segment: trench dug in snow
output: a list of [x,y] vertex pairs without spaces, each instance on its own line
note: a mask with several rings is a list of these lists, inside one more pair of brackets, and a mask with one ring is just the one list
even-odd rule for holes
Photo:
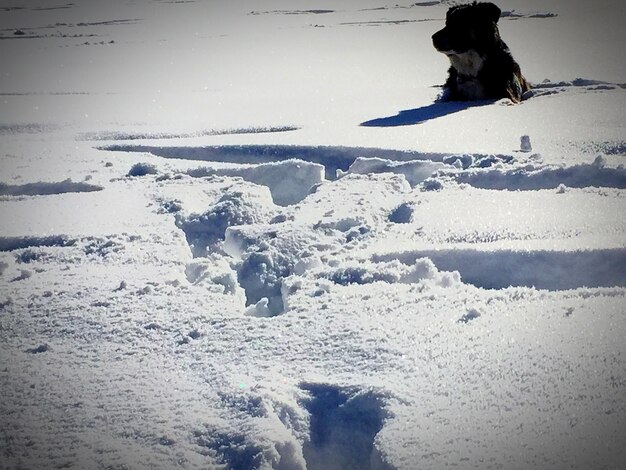
[[546,250],[528,251],[503,250],[487,251],[475,249],[455,249],[414,251],[372,256],[373,261],[377,262],[395,260],[400,260],[403,264],[412,265],[421,258],[430,258],[437,268],[444,271],[458,271],[464,282],[484,289],[502,289],[512,286],[523,286],[556,291],[586,287],[592,288],[603,287],[626,286],[626,250],[620,248],[571,251],[550,251]]
[[[115,145],[104,148],[111,151],[148,152],[160,158],[238,164],[227,168],[201,167],[185,171],[188,176],[199,178],[215,176],[240,178],[251,184],[244,191],[228,190],[203,213],[177,217],[177,225],[184,232],[195,259],[201,259],[217,251],[231,257],[234,271],[223,270],[213,281],[224,286],[224,292],[232,294],[242,290],[245,294],[246,314],[254,316],[276,316],[286,311],[283,287],[283,280],[293,274],[299,256],[295,251],[281,250],[281,241],[273,242],[278,232],[262,228],[249,241],[250,233],[245,228],[283,222],[277,209],[298,204],[320,184],[351,174],[393,173],[402,175],[412,188],[424,183],[424,190],[441,188],[427,184],[438,171],[460,183],[496,191],[509,190],[533,190],[553,188],[564,182],[573,187],[626,187],[626,175],[622,169],[605,169],[603,161],[562,169],[538,166],[529,169],[503,170],[501,165],[511,163],[513,157],[500,155],[453,155],[342,147],[270,146],[188,147],[153,147],[137,145]],[[378,266],[353,270],[348,282],[398,281],[382,274],[393,261],[413,267],[427,257],[439,271],[459,272],[463,281],[481,288],[503,289],[513,285],[555,290],[595,287],[626,286],[626,249],[603,249],[576,251],[541,250],[531,251],[463,249],[451,248],[372,255],[369,261]],[[411,222],[412,210],[409,204],[401,204],[387,214],[389,223],[404,224]],[[189,281],[193,283],[205,276],[195,261],[187,270]],[[264,249],[246,252],[246,247],[265,245],[274,246],[274,253]],[[320,241],[312,234],[309,240],[300,240],[302,248]]]
[[[176,224],[183,232],[196,260],[218,252],[230,255],[237,277],[223,274],[211,280],[224,286],[225,292],[232,293],[242,288],[246,298],[246,314],[254,316],[275,316],[285,311],[282,288],[283,279],[292,274],[298,261],[296,253],[268,253],[262,250],[245,252],[246,240],[238,240],[237,228],[281,222],[280,215],[273,217],[279,208],[297,204],[324,182],[330,168],[319,163],[330,166],[334,180],[348,173],[359,174],[390,172],[403,175],[411,186],[417,185],[444,166],[441,162],[426,159],[427,155],[408,152],[376,150],[402,161],[357,157],[357,149],[339,148],[271,147],[263,152],[255,148],[200,148],[174,149],[135,147],[109,147],[108,150],[148,150],[154,154],[171,158],[208,160],[242,164],[238,167],[224,168],[202,167],[189,170],[185,173],[193,178],[218,177],[238,177],[251,184],[241,190],[235,189],[225,191],[217,201],[201,214],[177,215]],[[355,226],[352,221],[345,221],[333,228],[340,232],[345,232],[348,240],[361,236],[367,228]],[[206,277],[201,265],[196,261],[186,268],[188,280],[193,283]],[[260,234],[255,243],[261,245],[264,237],[272,237],[271,232]],[[303,152],[305,160],[291,158],[293,153]],[[317,236],[312,234],[305,243],[315,243]],[[375,149],[358,149],[371,154]],[[430,155],[440,159],[440,155]]]
[[104,187],[83,182],[74,182],[69,179],[56,182],[44,182],[30,183],[19,185],[13,185],[0,183],[0,196],[44,196],[68,193],[77,193],[101,191]]
[[256,165],[280,162],[296,159],[303,162],[307,162],[320,165],[324,170],[324,177],[328,180],[335,180],[339,171],[347,171],[354,161],[358,158],[381,158],[398,162],[417,161],[441,162],[447,154],[428,152],[406,151],[378,148],[331,146],[264,145],[243,145],[192,147],[156,146],[121,144],[100,147],[100,149],[110,151],[148,153],[166,159],[196,161],[228,163],[247,165]]

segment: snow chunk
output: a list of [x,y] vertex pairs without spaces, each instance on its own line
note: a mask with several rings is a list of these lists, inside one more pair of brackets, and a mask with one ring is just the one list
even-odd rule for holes
[[303,275],[304,273],[313,269],[322,268],[323,264],[319,256],[315,254],[309,253],[304,253],[294,266],[294,274]]
[[244,294],[238,283],[236,271],[230,265],[223,256],[213,254],[206,258],[197,258],[186,266],[185,273],[189,282],[194,285],[201,286],[207,290],[234,296],[240,298],[243,304]]
[[451,165],[459,169],[466,169],[472,166],[475,160],[473,155],[469,154],[463,154],[459,155],[452,155],[444,158],[443,161],[446,164]]
[[247,181],[269,187],[274,203],[281,206],[285,206],[298,203],[308,195],[312,187],[324,181],[324,166],[319,164],[295,159],[291,159],[280,162],[267,163],[239,168],[218,169],[214,168],[201,168],[188,171],[188,175],[195,177],[202,177],[215,175],[220,176],[240,177]]
[[273,316],[283,313],[284,307],[281,290],[283,278],[290,274],[292,260],[275,252],[255,252],[246,257],[238,271],[239,282],[246,292],[246,305],[254,304],[253,309],[246,312],[255,316]]
[[[226,231],[226,239],[223,246],[225,252],[239,262],[236,267],[239,283],[246,293],[246,305],[255,305],[265,297],[267,301],[267,307],[274,316],[286,311],[282,295],[283,280],[295,272],[302,274],[318,267],[321,263],[320,252],[337,245],[330,243],[334,238],[328,234],[310,230],[310,227],[288,223],[278,229],[275,225],[230,227]],[[259,304],[260,312],[265,312],[263,304]]]
[[430,161],[415,160],[403,162],[389,160],[378,158],[368,158],[358,157],[352,164],[346,172],[338,171],[338,176],[343,176],[347,174],[393,173],[404,175],[411,187],[413,187],[422,182],[437,171],[446,167],[443,163]]
[[263,318],[275,316],[268,306],[269,302],[269,298],[263,297],[255,304],[248,306],[245,311],[244,314],[248,316],[259,317]]
[[422,186],[422,190],[425,191],[441,191],[443,188],[443,184],[439,181],[436,179],[432,178],[428,178],[423,182]]
[[157,174],[158,172],[156,166],[152,164],[143,162],[140,162],[133,165],[127,174],[127,176],[132,177],[136,177],[145,176],[151,174]]
[[26,280],[32,277],[33,273],[33,271],[26,269],[21,269],[20,271],[20,275],[12,279],[11,282],[16,282]]
[[187,217],[177,217],[177,224],[185,233],[187,240],[194,256],[205,256],[208,249],[214,249],[218,243],[224,240],[226,230],[232,226],[261,223],[271,219],[274,213],[274,207],[268,189],[260,186],[244,185],[246,186],[237,186],[228,190],[215,204],[202,214],[193,214]]
[[325,234],[321,234],[293,224],[287,224],[279,229],[272,225],[240,226],[230,227],[226,230],[226,234],[223,249],[225,253],[237,260],[244,260],[251,252],[270,251],[275,252],[294,260],[300,258],[304,252],[310,253],[310,250],[330,240]]
[[48,344],[44,343],[36,347],[27,349],[26,352],[32,354],[38,354],[46,352],[50,350],[50,348]]
[[592,166],[598,169],[601,169],[605,167],[606,165],[606,160],[602,155],[598,155],[592,164]]
[[371,232],[371,228],[367,221],[363,220],[359,217],[348,217],[335,220],[321,220],[312,227],[316,230],[320,230],[327,234],[333,234],[333,232],[338,232],[344,235],[345,242],[350,242],[361,238]]

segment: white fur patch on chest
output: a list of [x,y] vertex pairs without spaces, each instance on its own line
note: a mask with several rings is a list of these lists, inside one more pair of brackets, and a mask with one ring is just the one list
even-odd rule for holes
[[448,54],[448,56],[452,66],[456,69],[459,74],[469,77],[476,77],[483,65],[484,61],[483,57],[473,50],[471,50],[460,54],[454,53]]

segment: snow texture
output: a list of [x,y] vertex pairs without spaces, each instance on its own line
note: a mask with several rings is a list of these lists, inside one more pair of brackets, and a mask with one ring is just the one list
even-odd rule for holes
[[431,35],[442,27],[450,2],[302,1],[233,2],[155,1],[111,2],[34,0],[0,5],[0,339],[0,468],[152,469],[409,470],[420,468],[622,468],[626,458],[626,316],[626,68],[622,59],[624,1],[572,2],[501,0],[500,32],[534,88],[518,106],[508,102],[445,103],[437,99],[450,62],[432,47]]

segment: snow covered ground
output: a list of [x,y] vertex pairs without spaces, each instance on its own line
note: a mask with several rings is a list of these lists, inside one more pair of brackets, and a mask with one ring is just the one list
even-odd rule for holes
[[213,469],[622,468],[626,458],[626,79],[624,1],[501,0],[500,32],[535,88],[534,96],[522,103],[434,104],[449,64],[430,44],[452,2],[287,0],[191,1],[1,0],[0,13],[0,468]]

